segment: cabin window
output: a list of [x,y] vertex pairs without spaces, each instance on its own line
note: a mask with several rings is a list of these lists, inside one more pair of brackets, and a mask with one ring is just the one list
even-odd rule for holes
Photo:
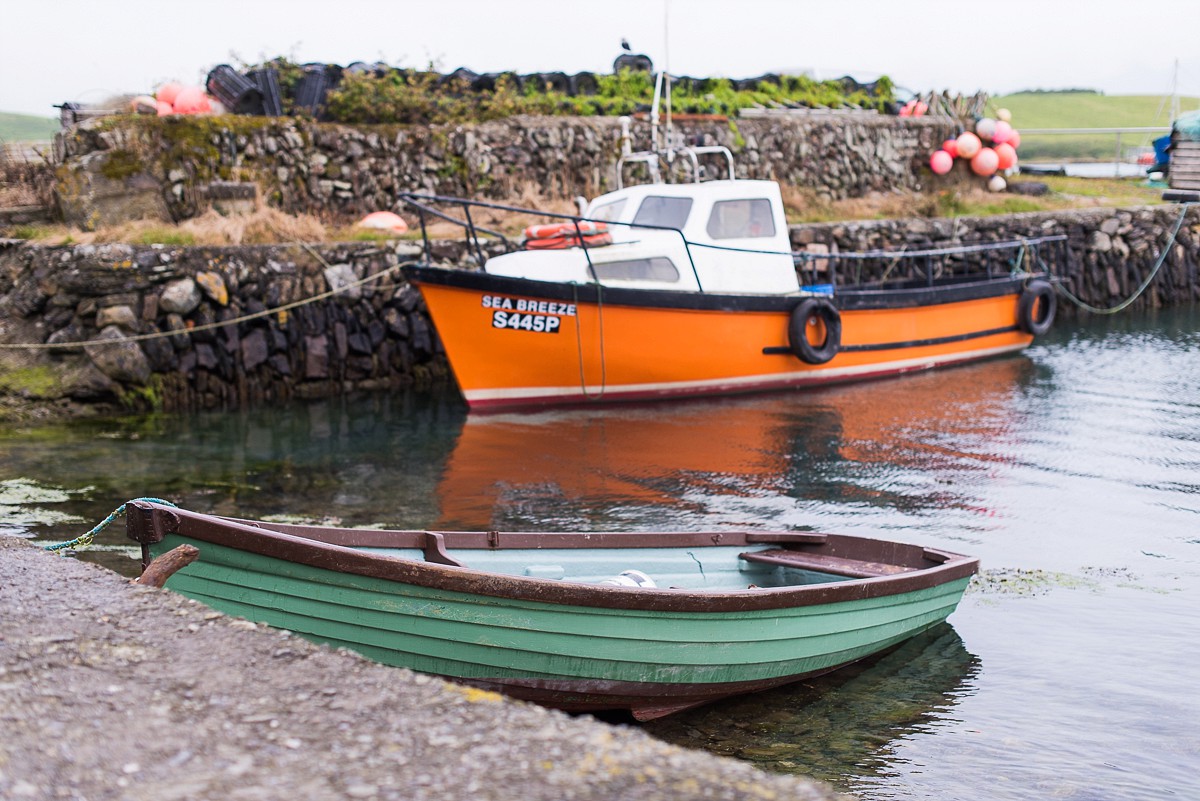
[[627,201],[626,197],[600,206],[599,206],[589,215],[588,219],[603,221],[614,221],[618,219]]
[[649,225],[669,228],[682,229],[687,221],[693,202],[692,198],[680,197],[647,196],[642,202],[633,221],[634,225]]
[[667,282],[677,282],[681,275],[671,260],[665,257],[652,257],[648,258],[598,263],[592,265],[598,280],[652,281]]
[[707,233],[714,239],[728,239],[774,237],[775,227],[770,200],[764,199],[742,199],[738,200],[717,201],[714,205],[707,224]]

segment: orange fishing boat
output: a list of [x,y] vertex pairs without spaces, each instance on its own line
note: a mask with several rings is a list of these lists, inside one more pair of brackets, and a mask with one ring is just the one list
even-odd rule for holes
[[[980,359],[1021,350],[1052,326],[1056,294],[1036,252],[1064,238],[1056,237],[918,251],[826,254],[793,253],[779,188],[773,181],[734,180],[731,155],[723,148],[707,147],[625,155],[622,160],[649,164],[652,177],[672,173],[672,165],[690,165],[693,180],[680,183],[654,182],[624,187],[594,199],[579,216],[549,215],[560,223],[527,228],[525,242],[486,260],[470,212],[476,206],[515,209],[460,199],[408,195],[405,202],[420,215],[454,219],[435,207],[457,203],[482,270],[433,267],[431,257],[407,270],[408,279],[420,289],[464,397],[472,410],[745,393],[862,380]],[[702,160],[715,155],[727,164],[727,178],[707,180]],[[871,263],[883,265],[874,280],[844,281],[844,273],[871,274]]]

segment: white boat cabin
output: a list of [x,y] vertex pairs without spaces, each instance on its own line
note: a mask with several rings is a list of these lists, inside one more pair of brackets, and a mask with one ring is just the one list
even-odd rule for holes
[[715,180],[680,184],[654,183],[625,187],[593,199],[583,215],[587,220],[606,222],[613,243],[551,249],[523,250],[491,258],[484,269],[490,274],[567,283],[600,283],[606,286],[715,293],[760,294],[785,294],[799,291],[780,191],[776,182],[756,180]]

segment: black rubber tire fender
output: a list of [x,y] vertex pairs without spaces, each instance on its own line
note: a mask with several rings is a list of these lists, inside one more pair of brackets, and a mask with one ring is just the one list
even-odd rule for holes
[[1056,292],[1050,282],[1040,279],[1034,279],[1024,287],[1018,301],[1018,327],[1023,331],[1038,337],[1049,331],[1055,319],[1057,304]]
[[[789,346],[793,354],[806,363],[817,365],[826,363],[836,356],[840,348],[841,340],[841,315],[831,302],[822,298],[806,298],[794,307],[790,315],[788,329]],[[808,321],[815,316],[823,323],[826,335],[823,342],[815,345],[809,341],[807,334]]]

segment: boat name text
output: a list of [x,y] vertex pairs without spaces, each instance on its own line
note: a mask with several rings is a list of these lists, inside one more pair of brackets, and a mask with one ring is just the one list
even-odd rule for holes
[[534,314],[524,314],[517,312],[508,312],[501,310],[493,311],[492,320],[492,328],[523,330],[542,333],[558,333],[561,325],[561,320],[557,316]]
[[491,324],[493,328],[529,331],[540,333],[558,333],[561,327],[561,316],[576,316],[576,306],[572,304],[490,295],[483,295],[482,300],[482,307],[493,310]]
[[576,306],[572,304],[564,304],[560,303],[502,296],[484,295],[482,299],[482,306],[486,308],[565,316],[576,316]]

